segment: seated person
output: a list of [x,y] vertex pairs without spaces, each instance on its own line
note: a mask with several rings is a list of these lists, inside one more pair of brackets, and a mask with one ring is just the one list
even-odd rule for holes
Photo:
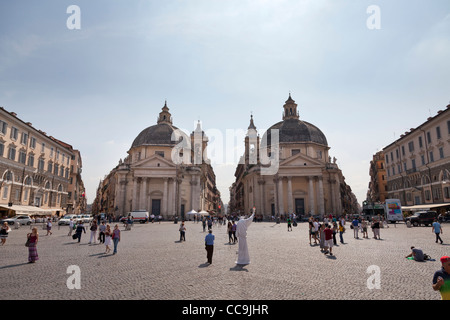
[[422,250],[414,247],[413,245],[411,248],[412,252],[407,256],[406,257],[406,258],[413,257],[415,261],[424,261],[425,259],[424,254]]

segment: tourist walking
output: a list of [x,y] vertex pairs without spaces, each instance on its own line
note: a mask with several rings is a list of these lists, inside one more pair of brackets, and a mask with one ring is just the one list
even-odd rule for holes
[[46,230],[47,228],[47,234],[45,235],[49,236],[47,235],[52,235],[51,228],[52,230],[52,225],[50,217],[47,221]]
[[79,221],[77,225],[76,232],[75,230],[76,234],[76,237],[73,239],[78,239],[78,243],[80,243],[81,239],[82,232],[86,233],[86,230],[84,226],[82,221]]
[[209,217],[207,222],[208,230],[211,230],[212,228],[213,221],[212,221],[211,217]]
[[74,227],[74,222],[72,218],[69,220],[69,231],[68,236],[72,236],[72,234]]
[[324,253],[325,255],[329,253],[331,257],[332,256],[333,256],[332,252],[333,242],[333,231],[330,227],[329,224],[326,224],[324,231],[323,229],[324,237],[324,247],[325,251]]
[[205,237],[205,248],[207,252],[207,263],[212,264],[212,260],[214,248],[214,243],[215,237],[212,233],[212,230],[209,230],[207,235]]
[[105,254],[110,252],[110,250],[111,250],[109,246],[111,245],[112,232],[110,228],[110,227],[109,223],[106,227],[105,234],[105,241],[104,243],[106,248],[105,250]]
[[342,243],[344,243],[343,235],[345,231],[345,228],[342,223],[342,220],[340,220],[339,223],[339,227],[340,243],[344,244]]
[[309,241],[310,245],[312,244],[311,241],[314,234],[314,228],[313,219],[314,218],[310,217],[308,222],[309,226]]
[[28,262],[30,263],[34,263],[39,259],[37,251],[37,245],[39,238],[39,236],[38,231],[36,227],[32,227],[32,232],[27,234],[28,246],[28,251],[29,253],[28,258]]
[[442,265],[441,269],[435,272],[433,278],[432,284],[432,288],[436,291],[440,291],[442,301],[443,300],[450,300],[450,256],[444,256],[440,258],[441,265]]
[[0,235],[1,243],[3,246],[6,242],[7,237],[8,239],[8,235],[11,230],[7,222],[4,222],[0,230]]
[[119,242],[121,238],[121,236],[118,224],[116,224],[112,233],[112,238],[114,246],[113,255],[117,253],[117,247]]
[[206,226],[206,218],[204,217],[203,216],[202,221],[203,232],[205,232]]
[[441,244],[443,244],[443,240],[441,239],[440,235],[442,232],[443,234],[441,225],[435,217],[433,224],[432,225],[432,232],[434,232],[436,237],[436,241],[435,241],[437,244],[439,240]]
[[94,243],[96,243],[96,236],[98,227],[97,226],[97,221],[95,220],[93,220],[91,225],[90,230],[91,231],[89,244]]
[[185,239],[185,235],[186,229],[185,224],[186,223],[182,222],[180,228],[179,227],[180,235],[180,241],[179,239],[180,243],[182,241],[186,241]]
[[287,220],[287,228],[288,232],[291,231],[292,231],[292,221],[291,217],[288,217]]
[[319,228],[319,245],[322,253],[324,251],[325,245],[325,236],[324,232],[325,228],[325,224],[323,223],[322,223]]
[[229,238],[229,243],[230,245],[233,239],[232,225],[231,221],[228,221],[227,226],[227,230]]
[[236,235],[237,226],[234,220],[233,219],[232,227],[233,243],[235,243],[239,240],[238,239]]
[[380,239],[380,223],[376,218],[372,224],[372,230],[374,235],[374,239]]
[[357,239],[359,239],[358,233],[359,229],[359,220],[355,217],[353,221],[352,220],[352,225],[354,234],[354,238]]
[[336,235],[338,231],[338,226],[336,221],[334,218],[333,225],[333,229],[332,227],[333,235],[333,244],[336,245],[337,245]]
[[362,228],[363,238],[367,238],[368,240],[368,231],[367,233],[368,222],[364,219],[362,219],[361,226]]
[[102,221],[101,225],[99,227],[99,239],[100,243],[105,243],[105,239],[106,225],[105,221]]

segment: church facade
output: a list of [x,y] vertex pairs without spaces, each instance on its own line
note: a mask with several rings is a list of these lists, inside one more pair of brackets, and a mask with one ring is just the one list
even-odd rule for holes
[[215,175],[212,167],[205,157],[208,140],[201,128],[199,123],[196,129],[188,136],[172,124],[172,116],[166,103],[160,113],[156,124],[145,129],[135,138],[128,152],[128,156],[111,171],[99,185],[96,199],[93,206],[93,213],[104,212],[115,217],[124,216],[133,211],[146,211],[157,216],[161,215],[165,219],[179,218],[188,219],[188,212],[194,211],[219,212],[221,207],[220,193],[216,187]]
[[235,181],[230,189],[230,211],[239,214],[250,214],[254,208],[257,216],[267,219],[272,216],[281,216],[294,213],[298,216],[318,215],[322,216],[330,214],[337,215],[358,213],[357,201],[336,162],[329,155],[329,147],[325,136],[321,130],[312,124],[300,119],[296,104],[290,95],[283,107],[283,119],[269,128],[261,138],[254,123],[252,115],[245,140],[245,153],[235,171]]

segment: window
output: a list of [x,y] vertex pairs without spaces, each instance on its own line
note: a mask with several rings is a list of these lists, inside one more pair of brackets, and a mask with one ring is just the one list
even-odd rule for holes
[[427,135],[427,142],[430,143],[431,143],[431,134],[428,130]]
[[405,156],[405,150],[404,146],[401,147],[402,151],[402,155]]
[[414,142],[412,141],[408,143],[409,152],[412,152],[410,153],[414,152]]
[[8,195],[9,187],[10,186],[6,185],[3,187],[3,193],[2,197],[3,199],[7,199]]
[[1,141],[0,143],[0,156],[3,156],[4,152],[4,145]]
[[389,159],[388,155],[384,156],[386,157],[386,164],[389,164]]
[[52,158],[54,153],[54,149],[52,146],[50,149],[50,157]]
[[445,187],[444,190],[444,197],[446,198],[450,198],[450,187]]
[[49,161],[47,170],[50,174],[52,172],[53,168],[53,164],[50,162]]
[[291,152],[292,157],[293,156],[300,153],[300,149],[292,149]]
[[406,173],[407,169],[407,164],[408,163],[404,162],[404,170]]
[[423,143],[422,138],[420,135],[418,139],[419,143],[419,147],[422,148],[423,147]]
[[28,141],[28,133],[24,132],[22,132],[21,139],[21,143],[25,145],[26,145]]
[[415,169],[416,169],[416,166],[415,159],[412,159],[412,168]]
[[38,170],[40,171],[44,171],[45,162],[43,158],[39,158],[38,163]]
[[25,164],[26,160],[26,154],[25,152],[21,150],[20,152],[19,150],[19,160],[18,158],[19,163]]
[[45,151],[45,143],[42,143],[41,146],[41,153],[44,153]]
[[439,149],[440,159],[443,159],[444,157],[444,151],[442,147],[440,148]]
[[[6,133],[6,132],[8,124],[5,122],[1,120],[0,121],[0,134],[1,132],[4,136]],[[449,134],[450,132],[450,124],[449,126]]]
[[429,154],[430,158],[430,162],[434,162],[433,150],[432,152],[431,150]]
[[164,157],[164,151],[155,151],[155,154],[160,156],[163,157]]
[[8,152],[8,159],[13,160],[15,160],[16,152],[16,151],[15,147],[11,146],[10,145]]
[[450,120],[447,121],[448,134],[450,134]]
[[439,125],[437,128],[436,126],[436,129],[437,139],[441,139],[441,133]]
[[37,148],[36,147],[36,139],[35,137],[31,137],[30,142],[30,147],[33,149]]
[[422,165],[425,165],[425,159],[424,155],[421,155],[421,161]]
[[430,190],[425,190],[425,198],[427,201],[431,200],[431,195]]
[[399,159],[399,151],[400,150],[396,149],[396,159]]
[[14,127],[12,127],[11,130],[11,139],[16,140],[17,140],[18,136],[18,129]]
[[396,174],[395,171],[395,167],[392,167],[392,174],[395,175]]
[[28,158],[28,166],[29,166],[33,167],[34,165],[34,155],[32,154],[30,154]]
[[58,175],[59,167],[59,165],[58,164],[54,164],[54,174],[57,175]]
[[393,152],[390,153],[391,157],[391,161],[394,161],[393,154]]

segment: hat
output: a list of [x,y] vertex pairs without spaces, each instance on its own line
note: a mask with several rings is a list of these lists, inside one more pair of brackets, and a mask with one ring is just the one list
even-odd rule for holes
[[450,261],[450,257],[448,256],[444,256],[440,258],[441,263],[444,263]]

